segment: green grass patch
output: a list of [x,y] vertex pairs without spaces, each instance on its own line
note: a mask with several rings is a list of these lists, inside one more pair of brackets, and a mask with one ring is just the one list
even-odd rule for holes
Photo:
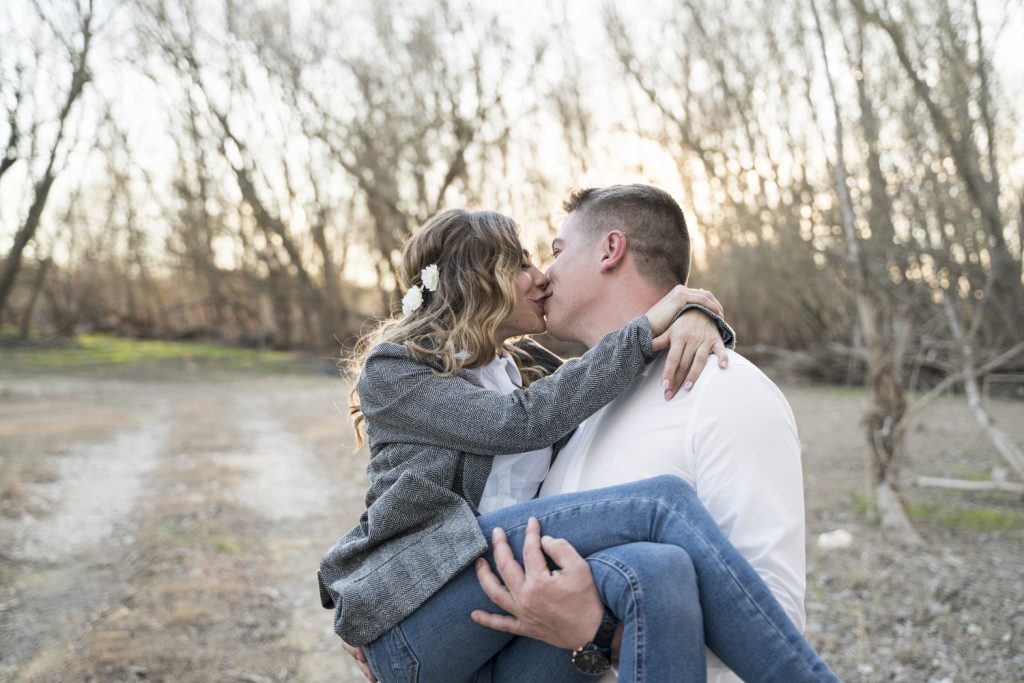
[[217,552],[233,556],[238,556],[242,555],[242,549],[238,542],[230,538],[219,538],[214,542],[214,547]]
[[[975,505],[963,507],[948,502],[922,501],[918,500],[906,503],[906,512],[913,522],[944,527],[950,529],[981,532],[1024,529],[1024,511],[1002,507]],[[877,509],[873,500],[863,493],[856,493],[851,496],[851,506],[853,513],[876,524],[879,520]],[[1012,505],[1020,498],[1012,494],[1002,495],[989,493],[988,502],[998,504],[1005,501],[1007,505]]]
[[295,353],[251,349],[206,342],[133,339],[104,334],[85,334],[66,345],[12,347],[4,350],[0,366],[12,369],[47,370],[64,370],[98,368],[145,367],[193,369],[198,366],[211,369],[250,369],[287,371],[303,363],[301,358]]
[[929,502],[912,502],[907,507],[907,511],[912,520],[939,524],[948,528],[975,531],[1024,530],[1024,512],[1009,509],[986,507],[957,507],[952,505]]
[[877,521],[878,516],[876,507],[873,499],[863,493],[854,493],[851,497],[851,505],[853,513],[858,516],[866,518],[873,521]]

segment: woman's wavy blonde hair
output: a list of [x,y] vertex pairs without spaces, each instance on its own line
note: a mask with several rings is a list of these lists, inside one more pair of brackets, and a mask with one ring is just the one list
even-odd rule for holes
[[[422,286],[424,299],[422,306],[408,315],[394,314],[360,339],[347,365],[354,379],[349,404],[357,448],[365,443],[364,419],[358,393],[358,380],[365,359],[374,346],[384,341],[403,345],[416,355],[439,359],[445,375],[457,375],[462,369],[482,367],[494,359],[498,328],[511,316],[517,299],[515,281],[524,259],[524,250],[519,240],[517,223],[509,217],[493,211],[453,209],[438,214],[428,220],[405,244],[398,276],[403,292],[415,285]],[[502,345],[519,367],[525,386],[546,373],[526,351],[506,342]],[[420,275],[423,269],[432,264],[438,265],[439,279],[436,291],[423,290]]]

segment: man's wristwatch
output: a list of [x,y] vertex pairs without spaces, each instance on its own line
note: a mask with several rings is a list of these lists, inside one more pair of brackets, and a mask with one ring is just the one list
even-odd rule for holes
[[572,662],[580,672],[591,675],[600,675],[608,671],[611,666],[611,646],[618,620],[606,606],[601,623],[593,640],[572,652]]

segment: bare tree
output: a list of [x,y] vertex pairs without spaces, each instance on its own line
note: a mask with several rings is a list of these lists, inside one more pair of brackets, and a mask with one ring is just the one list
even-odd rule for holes
[[[56,37],[65,47],[71,70],[70,82],[56,119],[57,131],[50,145],[44,172],[34,183],[31,203],[26,217],[14,236],[13,245],[5,257],[0,276],[0,315],[4,311],[21,264],[22,255],[26,247],[36,234],[54,182],[59,172],[59,158],[63,149],[70,115],[90,79],[89,60],[95,29],[94,0],[85,0],[84,4],[75,1],[76,22],[71,35],[65,35],[60,28],[54,26],[43,8],[37,4],[35,8],[40,20],[53,28]],[[12,151],[18,140],[17,121],[18,111],[11,111],[10,116],[12,130],[4,161],[14,158]]]
[[[798,84],[803,80],[802,64],[785,53],[803,50],[789,13],[765,6],[745,9],[739,18],[692,0],[682,3],[658,23],[676,36],[670,58],[658,53],[641,54],[642,46],[651,42],[635,36],[626,20],[609,5],[604,23],[623,71],[641,97],[658,113],[654,126],[641,132],[664,145],[672,153],[709,248],[702,283],[714,288],[733,315],[744,321],[748,338],[774,341],[777,346],[807,348],[815,342],[843,340],[830,334],[846,323],[842,300],[835,296],[835,275],[815,261],[824,255],[820,244],[833,237],[821,234],[805,212],[817,195],[808,148],[819,142],[808,138],[807,125],[799,120],[807,108]],[[759,288],[747,287],[744,273],[758,272]],[[774,59],[750,60],[749,53],[761,48]],[[756,314],[767,307],[777,312],[770,317]],[[747,38],[740,44],[731,38],[740,33]],[[799,277],[802,286],[790,285]]]
[[[904,421],[907,405],[905,395],[903,366],[911,339],[911,323],[898,309],[890,292],[891,282],[884,272],[881,277],[869,278],[869,270],[855,223],[856,219],[850,191],[844,150],[845,138],[842,114],[830,63],[824,28],[816,1],[809,1],[820,46],[822,62],[833,105],[835,158],[832,162],[836,189],[840,204],[850,284],[856,304],[858,326],[866,348],[868,384],[873,404],[865,420],[871,452],[871,484],[883,527],[899,534],[902,540],[915,544],[922,543],[904,510],[898,494],[900,465],[905,447]],[[886,192],[872,184],[872,225],[882,229],[882,239],[892,237]],[[869,175],[877,173],[876,162],[870,153],[871,145],[876,142],[870,105],[865,88],[861,86],[858,91],[861,108],[861,119],[868,137],[869,157]]]
[[5,105],[7,109],[7,122],[9,129],[3,156],[0,160],[0,178],[19,160],[19,146],[21,142],[21,131],[19,127],[19,113],[24,95],[25,81],[25,68],[19,63],[14,66],[15,75],[13,81],[14,85],[10,103],[5,96]]
[[303,75],[293,55],[279,54],[277,58],[292,67],[278,70],[296,88],[292,92],[314,115],[303,118],[304,131],[324,144],[332,161],[352,179],[371,223],[378,278],[382,283],[394,277],[399,247],[412,229],[445,205],[457,191],[470,200],[481,179],[470,176],[472,159],[476,158],[478,176],[485,176],[487,155],[500,148],[524,111],[510,112],[507,99],[511,77],[529,83],[544,53],[543,45],[534,46],[525,54],[509,41],[496,17],[475,18],[465,7],[461,13],[449,2],[399,18],[399,9],[411,9],[394,1],[375,4],[372,15],[373,43],[356,54],[341,49],[337,60],[322,56],[321,68],[331,68],[346,74],[355,100],[340,108],[314,88],[300,86]]
[[[1000,202],[1002,184],[997,155],[999,135],[993,103],[991,64],[983,38],[981,21],[977,2],[972,0],[967,9],[969,16],[959,23],[946,3],[937,3],[940,44],[951,68],[944,71],[940,84],[953,95],[948,106],[943,105],[940,86],[932,86],[911,51],[906,29],[894,19],[886,6],[874,7],[862,0],[850,0],[858,13],[888,39],[900,66],[912,84],[914,93],[925,108],[929,119],[945,150],[953,160],[956,174],[961,180],[967,196],[980,215],[994,278],[991,295],[1004,312],[1000,319],[1006,331],[1002,339],[1011,340],[1021,337],[1020,323],[1024,318],[1024,288],[1020,261],[1013,258],[1004,236],[1004,223]],[[972,31],[976,55],[972,59],[965,53],[971,38],[968,31]],[[972,114],[968,101],[977,101],[978,114]],[[979,144],[979,139],[985,141],[984,149]]]
[[[820,368],[831,349],[849,359],[847,377],[857,379],[861,371],[873,401],[866,418],[872,491],[884,524],[912,543],[918,540],[898,498],[907,420],[915,412],[907,393],[925,374],[927,382],[980,377],[979,367],[991,371],[996,356],[1009,363],[1019,320],[1020,259],[1011,252],[1004,234],[1010,221],[997,216],[1007,145],[999,146],[998,89],[977,6],[954,9],[950,4],[901,3],[899,22],[886,10],[835,0],[828,4],[831,25],[817,3],[745,5],[742,11],[685,0],[657,20],[658,29],[673,32],[677,49],[646,49],[635,27],[609,6],[604,23],[621,66],[638,99],[648,105],[636,128],[672,151],[690,198],[710,216],[701,225],[710,248],[708,277],[742,326],[759,339],[783,339],[785,349],[805,348],[801,369]],[[935,53],[922,45],[940,46],[941,72],[928,61]],[[984,360],[968,360],[981,343],[992,350]],[[888,43],[871,42],[872,33],[886,34]],[[774,311],[769,317],[751,311],[752,305]],[[1007,451],[1006,440],[995,435],[997,450]],[[781,336],[765,318],[788,328]],[[987,431],[991,426],[967,398]],[[972,321],[957,332],[956,318]]]

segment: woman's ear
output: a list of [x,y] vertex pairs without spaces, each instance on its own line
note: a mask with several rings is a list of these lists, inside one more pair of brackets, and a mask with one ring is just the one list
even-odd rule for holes
[[619,230],[612,230],[606,234],[601,238],[600,267],[600,272],[604,273],[613,270],[621,264],[625,257],[627,250],[627,235]]

